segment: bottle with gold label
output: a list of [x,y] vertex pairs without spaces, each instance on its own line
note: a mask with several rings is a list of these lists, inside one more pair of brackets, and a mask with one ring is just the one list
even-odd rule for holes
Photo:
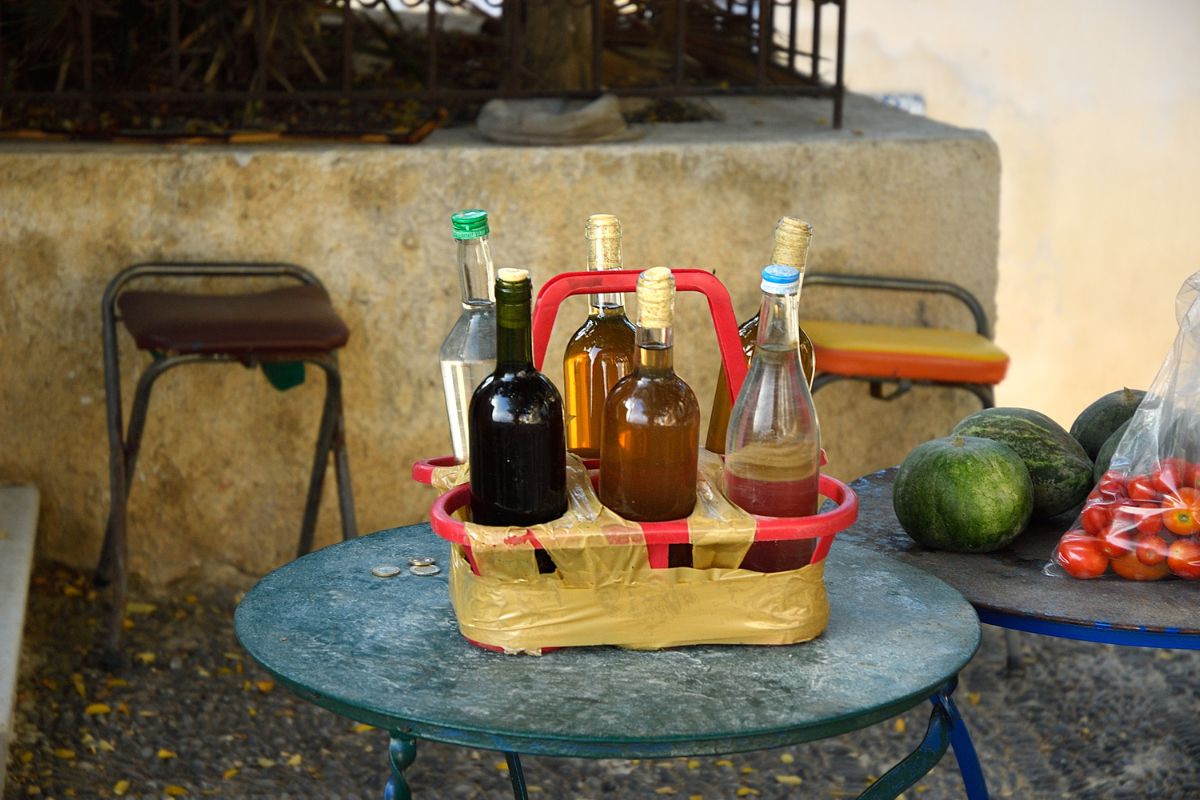
[[[799,354],[798,298],[800,275],[795,267],[772,265],[762,270],[762,296],[757,337],[749,371],[732,409],[726,441],[724,476],[726,493],[731,501],[752,514],[776,517],[800,517],[817,513],[820,458],[820,435],[816,413]],[[758,541],[749,548],[740,567],[761,572],[777,572],[801,568],[811,561],[814,539]]]
[[[600,453],[601,428],[605,399],[614,385],[634,369],[635,329],[626,316],[621,293],[604,293],[589,296],[589,317],[571,337],[565,351],[563,365],[567,448],[585,458],[598,458]],[[588,219],[584,234],[588,245],[588,270],[621,269],[621,227],[617,217],[609,214],[595,214]]]
[[[813,228],[808,223],[793,217],[783,217],[778,222],[775,231],[771,263],[796,268],[799,272],[802,285]],[[731,406],[726,373],[722,366],[719,374],[705,444],[706,449],[718,454],[723,454]],[[798,334],[799,354],[807,382],[811,386],[815,370],[813,344],[801,327]],[[748,364],[753,353],[760,319],[757,313],[739,327],[739,335]]]
[[[567,511],[566,466],[562,400],[554,384],[533,366],[531,335],[531,284],[527,270],[500,269],[495,283],[497,348],[495,370],[482,381],[471,398],[468,416],[471,510],[474,523],[503,526],[525,526],[548,522],[562,516]],[[540,572],[553,572],[553,565],[544,550],[537,550]]]
[[[604,407],[601,450],[599,496],[602,503],[626,519],[645,523],[685,518],[692,513],[696,499],[700,409],[693,390],[673,371],[673,322],[675,283],[669,268],[657,266],[642,273],[638,280],[637,362],[633,373],[620,380],[610,391]],[[691,566],[691,545],[671,545],[669,566]]]

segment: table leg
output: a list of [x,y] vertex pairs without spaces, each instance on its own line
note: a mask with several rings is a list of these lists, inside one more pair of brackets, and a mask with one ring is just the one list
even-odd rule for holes
[[957,683],[955,677],[930,698],[933,708],[925,737],[917,749],[890,770],[859,796],[859,800],[891,800],[914,784],[937,764],[949,748],[953,747],[969,800],[987,800],[988,794],[984,777],[969,733],[951,697]]
[[513,752],[506,752],[505,755],[511,784],[513,789],[513,793],[515,800],[528,800],[527,788],[519,755]]
[[389,747],[389,762],[392,773],[385,788],[384,800],[412,800],[411,790],[403,774],[406,769],[416,760],[416,742],[412,738],[393,732],[391,736]]

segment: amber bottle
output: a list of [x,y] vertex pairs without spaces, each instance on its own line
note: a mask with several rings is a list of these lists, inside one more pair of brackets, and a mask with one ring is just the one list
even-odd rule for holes
[[[700,409],[693,390],[673,371],[673,342],[674,278],[666,267],[655,267],[642,273],[638,281],[637,361],[634,372],[615,384],[605,403],[600,461],[600,500],[624,518],[642,523],[687,518],[695,507],[696,495]],[[691,566],[691,545],[671,545],[669,566]]]
[[[778,221],[774,234],[774,245],[770,263],[793,267],[799,270],[802,285],[813,228],[809,224],[794,217],[783,217]],[[719,454],[725,453],[725,442],[731,407],[726,372],[722,366],[719,374],[704,447],[710,451]],[[759,314],[757,313],[739,327],[739,336],[748,365],[753,354],[759,326]],[[815,369],[813,344],[801,327],[799,331],[799,350],[801,362],[807,381],[811,387]]]
[[[606,397],[614,385],[634,369],[635,329],[626,316],[621,293],[603,293],[589,297],[589,317],[568,341],[563,362],[567,448],[584,458],[599,458],[602,421]],[[588,270],[621,269],[621,227],[617,218],[609,214],[596,214],[589,217],[585,230],[588,246]]]

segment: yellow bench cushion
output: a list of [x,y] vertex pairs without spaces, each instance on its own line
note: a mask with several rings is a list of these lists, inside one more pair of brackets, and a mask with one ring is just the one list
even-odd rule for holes
[[875,325],[823,320],[810,320],[800,323],[814,344],[817,372],[848,376],[935,381],[949,383],[997,384],[1005,377],[1009,359],[1007,354],[988,339],[976,333],[945,329]]

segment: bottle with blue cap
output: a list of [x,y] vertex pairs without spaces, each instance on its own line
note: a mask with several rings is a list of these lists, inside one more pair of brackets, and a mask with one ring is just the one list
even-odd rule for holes
[[467,417],[469,403],[476,386],[494,370],[496,361],[495,274],[488,238],[490,233],[487,212],[481,209],[468,209],[451,215],[452,233],[457,245],[457,259],[463,311],[441,346],[439,356],[453,452],[458,461],[467,462],[469,451]]
[[[796,517],[816,514],[819,503],[820,432],[816,413],[801,358],[798,301],[801,273],[796,267],[773,264],[762,270],[762,296],[755,349],[746,378],[731,410],[725,445],[725,487],[728,498],[744,510],[761,516]],[[757,542],[751,546],[740,567],[761,572],[779,572],[801,568],[811,561],[814,539]]]

